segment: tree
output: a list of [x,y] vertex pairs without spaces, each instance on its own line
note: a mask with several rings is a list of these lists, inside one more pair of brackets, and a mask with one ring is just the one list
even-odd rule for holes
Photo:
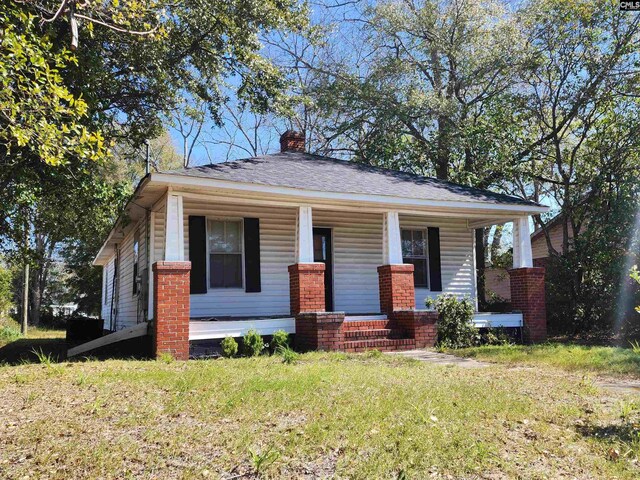
[[[293,29],[305,24],[305,11],[292,1],[241,1],[221,2],[189,0],[182,2],[135,0],[119,2],[81,2],[74,0],[26,0],[7,4],[0,15],[3,27],[0,54],[0,157],[2,164],[0,171],[0,235],[4,249],[17,262],[32,265],[31,320],[37,323],[40,303],[47,283],[51,262],[61,247],[74,262],[88,262],[97,248],[95,237],[102,238],[121,207],[123,186],[108,179],[107,171],[127,172],[132,180],[139,176],[135,168],[117,166],[125,150],[137,151],[145,139],[160,137],[164,131],[162,122],[184,97],[202,100],[213,119],[225,101],[221,91],[232,84],[238,97],[264,111],[275,106],[285,84],[279,70],[260,54],[259,33],[277,28]],[[79,264],[73,263],[79,283],[96,276],[83,271]],[[111,161],[107,147],[117,147]],[[34,13],[41,15],[40,25]],[[73,55],[67,47],[76,48]]]
[[555,213],[562,229],[561,248],[553,247],[549,233],[550,216],[535,218],[536,224],[544,232],[551,260],[548,266],[551,322],[573,332],[614,327],[622,284],[620,271],[624,270],[627,239],[633,234],[628,214],[638,208],[632,201],[640,171],[639,140],[636,134],[640,118],[638,105],[639,18],[621,12],[607,1],[572,1],[546,0],[530,4],[522,13],[522,28],[534,53],[529,64],[521,71],[519,88],[510,93],[511,109],[498,112],[498,118],[514,132],[521,132],[508,138],[504,145],[518,153],[513,186],[515,192],[537,201],[545,200],[557,207]]
[[501,2],[488,2],[411,0],[383,2],[362,7],[353,21],[357,29],[354,39],[364,44],[366,52],[358,54],[361,61],[354,65],[349,58],[333,63],[316,65],[316,70],[324,75],[324,86],[316,90],[316,102],[321,108],[344,113],[333,131],[345,139],[354,157],[362,161],[475,184],[491,184],[484,180],[486,162],[494,159],[485,155],[489,135],[483,130],[482,115],[485,105],[511,86],[514,72],[523,60],[523,39]]
[[0,257],[0,321],[9,314],[9,310],[14,306],[14,295],[12,286],[13,280],[13,273],[9,267],[5,264],[4,260]]

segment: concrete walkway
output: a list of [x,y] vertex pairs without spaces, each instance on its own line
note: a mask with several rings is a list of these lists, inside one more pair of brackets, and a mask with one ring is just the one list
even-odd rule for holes
[[389,352],[390,355],[396,355],[436,364],[445,365],[453,365],[465,368],[481,368],[489,366],[491,364],[468,358],[459,357],[452,355],[438,352],[431,350],[416,349],[412,350],[393,352]]

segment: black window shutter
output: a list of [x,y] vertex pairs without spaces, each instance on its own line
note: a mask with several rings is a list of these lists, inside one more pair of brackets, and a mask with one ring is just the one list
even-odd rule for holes
[[260,227],[258,218],[244,218],[244,242],[245,264],[245,292],[261,292],[260,259]]
[[198,294],[207,293],[206,256],[206,220],[204,216],[189,216],[189,260],[191,261],[190,282],[190,294]]
[[428,244],[430,283],[430,291],[442,291],[441,268],[440,241],[439,228],[435,227],[428,227]]

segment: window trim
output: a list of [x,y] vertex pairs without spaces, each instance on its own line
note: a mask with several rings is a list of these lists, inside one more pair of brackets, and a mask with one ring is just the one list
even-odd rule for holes
[[[246,289],[245,266],[245,253],[244,230],[244,217],[229,217],[205,216],[206,257],[207,269],[207,294],[210,290],[217,291],[238,291]],[[241,271],[242,285],[235,287],[211,287],[211,256],[209,236],[209,221],[230,222],[236,222],[240,224],[240,231],[239,233],[241,245]]]
[[[414,275],[414,288],[427,289],[425,290],[431,291],[430,267],[429,262],[429,250],[428,231],[428,227],[421,228],[401,227],[401,244],[402,242],[402,232],[407,231],[412,232],[418,231],[422,232],[423,236],[424,244],[425,248],[424,249],[425,253],[424,256],[417,256],[411,255],[405,256],[403,253],[403,263],[405,263],[405,259],[425,259],[425,275],[426,285],[416,285]],[[412,234],[412,242],[413,240],[413,233]]]

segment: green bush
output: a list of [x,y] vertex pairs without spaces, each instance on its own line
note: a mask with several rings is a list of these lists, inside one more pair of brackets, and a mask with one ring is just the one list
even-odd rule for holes
[[483,334],[481,334],[480,341],[479,343],[483,345],[508,345],[512,343],[511,339],[503,328],[487,328]]
[[435,308],[439,315],[439,320],[437,325],[438,345],[441,348],[462,348],[474,345],[479,339],[478,331],[473,325],[474,306],[469,298],[459,299],[452,295],[442,294],[437,297],[435,301]]
[[16,329],[9,326],[0,326],[0,343],[7,343],[12,342],[18,339],[22,336],[19,330]]
[[283,330],[278,330],[273,334],[270,345],[272,353],[275,353],[279,351],[279,349],[285,348],[289,346],[289,337],[288,333]]
[[229,358],[234,357],[238,352],[238,344],[236,340],[232,337],[226,337],[221,341],[222,354],[224,357]]
[[296,363],[299,357],[298,353],[293,350],[289,347],[285,345],[286,346],[278,347],[276,352],[282,356],[283,363],[292,364]]
[[243,338],[243,352],[245,355],[250,357],[259,355],[264,350],[265,346],[263,339],[256,330],[251,329],[247,333]]

